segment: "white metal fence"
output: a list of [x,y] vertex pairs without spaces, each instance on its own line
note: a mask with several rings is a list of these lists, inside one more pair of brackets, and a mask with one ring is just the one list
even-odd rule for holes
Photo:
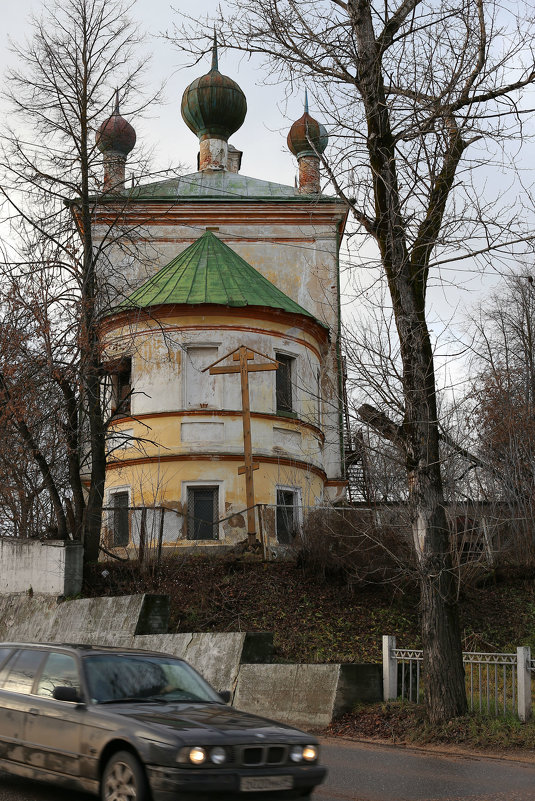
[[[531,648],[524,646],[517,648],[516,653],[493,653],[463,652],[465,671],[467,695],[470,710],[493,716],[515,714],[524,722],[531,716],[532,699],[531,694],[531,677],[535,667],[535,660],[531,660]],[[396,648],[396,637],[383,636],[383,700],[405,699],[416,703],[420,702],[423,694],[423,688],[421,667],[423,659],[423,650]]]

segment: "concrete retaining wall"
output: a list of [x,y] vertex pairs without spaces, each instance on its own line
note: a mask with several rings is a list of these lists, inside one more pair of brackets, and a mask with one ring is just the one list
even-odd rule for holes
[[61,595],[68,596],[77,595],[82,589],[82,572],[83,546],[78,542],[28,540],[13,538],[1,538],[0,543],[0,594],[7,594],[31,591],[35,593],[48,593],[56,596]]
[[357,703],[378,701],[382,699],[382,670],[380,665],[368,664],[363,665],[317,664],[281,664],[245,665],[241,664],[233,704],[239,709],[277,720],[306,729],[326,727],[333,719],[354,708]]
[[80,642],[164,651],[186,659],[218,690],[230,690],[233,694],[233,703],[237,708],[303,728],[312,729],[326,727],[333,718],[353,708],[357,702],[376,701],[382,698],[382,665],[294,664],[272,664],[273,639],[271,634],[233,632],[229,633],[189,633],[167,634],[168,596],[145,595],[73,600],[58,604],[49,596],[22,595],[0,598],[0,640],[17,641]]
[[168,596],[144,595],[73,600],[57,604],[56,600],[45,596],[31,598],[26,595],[0,598],[0,635],[3,640],[22,641],[85,643],[133,647],[135,635],[151,631],[166,631],[168,623]]
[[150,650],[163,651],[185,659],[202,674],[207,681],[214,686],[217,691],[231,689],[235,686],[238,676],[245,637],[245,633],[182,633],[135,637],[135,647]]
[[336,664],[271,664],[267,665],[241,665],[233,703],[239,709],[303,728],[322,728],[330,723],[335,702],[340,666]]
[[143,649],[163,651],[185,659],[203,675],[205,679],[219,691],[226,690],[233,692],[237,684],[240,665],[244,663],[269,661],[273,650],[273,634],[236,632],[223,633],[185,633],[138,636],[134,637],[134,647]]

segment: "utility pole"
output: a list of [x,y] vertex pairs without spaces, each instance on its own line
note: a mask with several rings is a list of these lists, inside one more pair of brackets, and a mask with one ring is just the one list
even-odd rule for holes
[[[253,471],[259,468],[258,463],[253,463],[249,386],[248,372],[276,370],[278,366],[278,362],[266,355],[255,351],[244,346],[240,346],[204,369],[202,373],[209,369],[210,375],[221,374],[240,373],[241,381],[242,414],[244,451],[244,465],[238,468],[238,475],[245,475],[246,490],[248,548],[252,549],[256,541],[255,510],[255,501]],[[224,366],[218,366],[223,361],[232,356],[232,361],[240,363]],[[255,362],[255,355],[268,360],[267,362]]]

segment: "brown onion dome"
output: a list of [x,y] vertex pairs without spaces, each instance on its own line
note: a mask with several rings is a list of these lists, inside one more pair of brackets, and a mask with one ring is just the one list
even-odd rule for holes
[[[309,113],[308,106],[308,97],[306,92],[305,97],[305,108],[303,116],[292,125],[287,138],[287,143],[290,150],[295,156],[308,155],[315,155],[315,151],[320,154],[323,153],[328,143],[328,135],[324,126],[313,118]],[[310,139],[314,147],[311,147],[309,140]]]
[[98,149],[102,152],[114,151],[123,154],[125,157],[134,148],[136,141],[136,133],[133,127],[120,114],[119,109],[118,94],[117,92],[114,111],[111,116],[103,122],[97,131],[95,139]]
[[181,114],[187,126],[198,136],[199,140],[210,138],[219,138],[227,141],[229,137],[239,129],[243,123],[247,112],[247,105],[245,96],[238,84],[229,77],[222,74],[218,71],[217,41],[214,34],[214,40],[211,70],[205,75],[195,79],[184,91],[181,104]]

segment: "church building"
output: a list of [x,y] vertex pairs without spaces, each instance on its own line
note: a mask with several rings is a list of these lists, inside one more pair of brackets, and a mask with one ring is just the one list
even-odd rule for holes
[[101,335],[106,368],[105,391],[111,421],[105,496],[105,548],[234,545],[252,534],[270,545],[289,544],[309,510],[345,499],[343,424],[343,381],[340,342],[339,249],[347,214],[343,202],[320,191],[320,155],[328,144],[325,129],[306,111],[291,127],[287,145],[298,161],[299,177],[296,187],[248,177],[241,172],[242,154],[228,142],[246,116],[246,98],[237,83],[219,71],[215,44],[211,70],[185,88],[181,109],[184,122],[199,139],[198,172],[126,189],[125,164],[137,137],[117,107],[97,132],[97,144],[104,157],[104,184],[94,211],[94,236],[97,243],[109,232],[112,219],[119,221],[107,266],[113,295],[102,320]]

